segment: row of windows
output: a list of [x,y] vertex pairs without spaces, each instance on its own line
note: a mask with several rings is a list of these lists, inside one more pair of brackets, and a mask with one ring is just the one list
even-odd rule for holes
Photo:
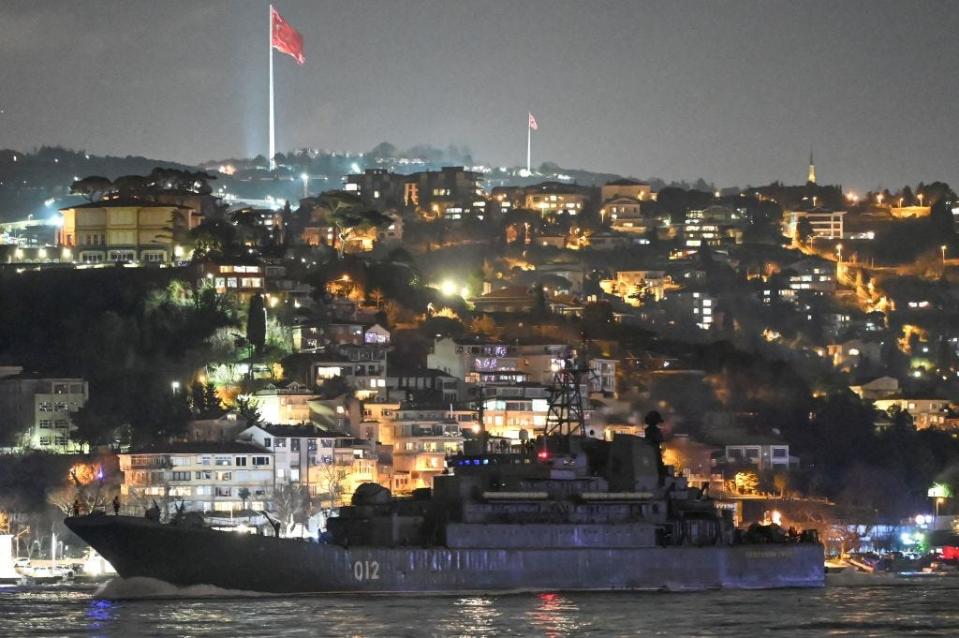
[[69,439],[65,437],[39,437],[39,445],[42,447],[47,447],[52,445],[61,446],[65,446],[69,443]]
[[37,410],[40,412],[63,412],[68,410],[73,411],[77,410],[80,405],[76,402],[66,402],[60,401],[56,402],[46,401],[41,401],[37,406]]
[[63,420],[56,420],[55,422],[48,419],[41,419],[39,422],[39,427],[42,429],[69,429],[70,425],[69,421]]

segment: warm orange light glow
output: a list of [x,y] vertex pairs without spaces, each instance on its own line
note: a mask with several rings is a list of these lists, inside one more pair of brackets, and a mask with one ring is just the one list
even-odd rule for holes
[[76,463],[70,469],[67,477],[69,481],[78,483],[80,485],[88,485],[102,477],[103,473],[101,465],[97,464]]

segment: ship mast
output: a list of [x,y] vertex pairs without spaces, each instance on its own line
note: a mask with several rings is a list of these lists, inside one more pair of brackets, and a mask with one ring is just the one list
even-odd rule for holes
[[585,436],[586,428],[581,387],[583,382],[588,381],[590,372],[588,362],[587,345],[585,337],[580,354],[568,349],[563,358],[557,365],[552,386],[549,390],[549,405],[544,434],[547,440],[552,436],[570,436],[574,435]]

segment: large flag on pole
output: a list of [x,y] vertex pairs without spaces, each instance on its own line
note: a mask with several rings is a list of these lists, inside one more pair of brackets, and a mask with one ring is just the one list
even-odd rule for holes
[[536,120],[534,116],[530,111],[529,113],[529,128],[532,130],[538,130],[538,125]]
[[305,59],[303,49],[303,40],[302,35],[287,22],[281,16],[276,9],[271,7],[272,15],[272,46],[282,53],[288,54],[295,59],[298,64],[305,64]]

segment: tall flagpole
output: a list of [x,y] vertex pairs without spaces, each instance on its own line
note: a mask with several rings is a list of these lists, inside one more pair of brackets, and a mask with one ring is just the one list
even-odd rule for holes
[[528,128],[527,151],[527,155],[526,166],[527,174],[531,174],[531,134],[532,128],[529,119],[529,113],[528,116]]
[[274,85],[273,42],[273,9],[272,4],[269,7],[269,38],[268,42],[269,48],[269,155],[268,159],[270,170],[275,169],[275,127],[274,104]]

